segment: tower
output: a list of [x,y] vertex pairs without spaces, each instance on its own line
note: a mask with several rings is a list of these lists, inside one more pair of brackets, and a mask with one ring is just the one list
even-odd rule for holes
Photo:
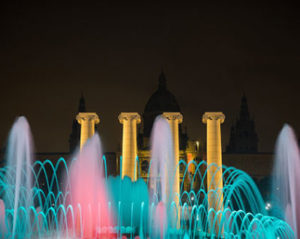
[[[80,132],[81,128],[80,125],[74,117],[72,124],[72,131],[69,137],[69,152],[73,152],[79,144],[80,140]],[[85,101],[83,94],[82,93],[79,101],[78,110],[76,115],[81,112],[86,112],[86,108]]]
[[247,98],[246,97],[244,93],[241,100],[241,102],[239,116],[238,120],[231,127],[230,138],[229,143],[226,149],[227,154],[228,153],[257,153],[258,151],[258,138],[257,134],[255,130],[255,125],[254,121],[250,116],[248,108]]

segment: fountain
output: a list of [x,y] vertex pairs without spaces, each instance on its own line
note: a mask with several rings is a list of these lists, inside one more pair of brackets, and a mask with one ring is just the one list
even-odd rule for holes
[[[215,190],[215,199],[221,193],[223,197],[223,207],[210,209],[207,189],[208,167],[205,161],[198,163],[194,161],[187,162],[180,160],[177,165],[172,164],[173,155],[173,144],[170,126],[164,117],[157,118],[153,127],[152,142],[152,159],[149,170],[150,180],[145,182],[142,178],[134,181],[127,177],[106,177],[106,160],[101,155],[100,137],[96,134],[87,141],[68,163],[61,157],[55,164],[48,160],[42,161],[32,161],[30,130],[26,119],[22,117],[17,119],[13,126],[9,139],[6,166],[0,169],[0,238],[135,238],[280,238],[297,238],[291,227],[296,228],[285,216],[287,222],[268,215],[265,209],[265,203],[253,180],[244,172],[235,168],[218,165],[213,165],[217,172],[222,172],[223,188]],[[183,168],[183,180],[179,186],[180,194],[175,193],[172,186],[174,182],[176,168]],[[195,173],[191,174],[188,169],[190,165],[195,165]],[[294,203],[287,210],[289,215],[293,214]],[[188,189],[184,188],[184,180],[190,180]],[[64,175],[64,180],[58,175]]]

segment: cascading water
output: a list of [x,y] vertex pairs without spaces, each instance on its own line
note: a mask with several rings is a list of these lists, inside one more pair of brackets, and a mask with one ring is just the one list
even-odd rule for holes
[[[198,163],[191,161],[187,164],[184,160],[180,160],[179,165],[173,165],[172,140],[168,123],[159,117],[153,126],[152,143],[152,159],[149,170],[149,181],[140,179],[133,183],[129,178],[112,177],[104,178],[102,163],[106,163],[105,158],[102,162],[100,141],[97,134],[93,136],[68,164],[62,157],[55,163],[49,160],[35,161],[30,167],[30,147],[31,143],[29,126],[24,118],[19,118],[13,127],[9,139],[8,154],[12,155],[11,160],[4,168],[0,168],[0,238],[43,238],[47,237],[64,238],[102,238],[109,237],[118,238],[139,236],[141,238],[245,238],[295,238],[290,226],[282,220],[266,215],[265,206],[263,199],[251,177],[240,170],[230,167],[223,166],[223,194],[224,210],[216,212],[212,209],[208,210],[206,183],[207,167],[205,160]],[[181,168],[181,179],[179,205],[174,206],[176,195],[172,191],[172,181],[175,175],[175,168]],[[218,221],[210,223],[208,219],[211,214],[218,214]],[[65,173],[65,186],[61,185],[60,173]],[[195,173],[191,174],[188,169],[193,164],[195,168]],[[31,181],[31,173],[34,186],[29,186]],[[175,218],[180,214],[180,222]],[[188,180],[188,188],[184,183]],[[23,160],[17,160],[20,156]],[[216,228],[222,229],[217,232]],[[26,175],[30,177],[21,178]]]
[[275,163],[273,173],[273,209],[275,216],[281,217],[289,223],[293,229],[297,238],[300,238],[300,155],[299,148],[297,144],[297,140],[292,128],[286,124],[281,131],[279,135],[276,143],[275,158]]

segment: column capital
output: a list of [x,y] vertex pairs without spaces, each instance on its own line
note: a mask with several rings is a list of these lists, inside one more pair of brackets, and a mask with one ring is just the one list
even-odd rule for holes
[[121,112],[119,116],[118,117],[120,123],[123,124],[124,120],[126,121],[131,120],[136,120],[138,125],[141,121],[141,118],[139,114],[136,112]]
[[97,114],[93,112],[81,112],[77,114],[76,119],[80,125],[84,121],[89,121],[93,120],[95,124],[101,123],[100,122],[100,120]]
[[221,112],[205,112],[202,117],[202,121],[203,123],[207,123],[208,120],[219,120],[220,118],[220,123],[223,123],[225,119],[225,115]]
[[162,115],[165,119],[170,120],[178,120],[178,123],[182,123],[183,119],[183,117],[181,113],[179,112],[164,112]]

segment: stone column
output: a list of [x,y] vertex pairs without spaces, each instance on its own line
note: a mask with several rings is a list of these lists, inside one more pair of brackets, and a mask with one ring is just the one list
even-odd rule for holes
[[84,112],[80,112],[76,117],[76,119],[81,126],[80,143],[80,148],[84,147],[83,146],[89,138],[93,136],[95,132],[95,124],[101,123],[100,122],[100,120],[97,114],[96,113]]
[[137,126],[141,121],[140,115],[138,113],[134,112],[123,112],[118,116],[119,120],[123,125],[122,149],[122,179],[125,176],[131,177],[132,181],[136,181],[137,179],[138,162],[136,162],[137,152]]
[[[205,112],[202,118],[203,123],[207,124],[207,181],[208,203],[208,210],[212,208],[216,211],[223,210],[223,189],[222,166],[222,157],[221,134],[221,123],[223,123],[225,119],[225,115],[221,112]],[[220,229],[216,224],[215,231],[216,232]],[[210,219],[213,220],[213,218]]]
[[[179,129],[178,125],[183,122],[183,117],[181,113],[177,112],[165,112],[164,111],[163,116],[168,122],[170,126],[172,133],[173,140],[174,154],[174,163],[173,167],[174,171],[177,167],[177,169],[175,173],[175,176],[173,184],[173,194],[175,195],[179,195],[180,198],[180,168],[178,167],[179,161]],[[179,198],[176,196],[175,200],[174,200],[178,208],[179,210],[180,209],[180,205]],[[180,213],[178,216],[177,227],[180,226]],[[174,172],[168,172],[169,175],[174,175]],[[182,211],[178,210],[178,213]]]

